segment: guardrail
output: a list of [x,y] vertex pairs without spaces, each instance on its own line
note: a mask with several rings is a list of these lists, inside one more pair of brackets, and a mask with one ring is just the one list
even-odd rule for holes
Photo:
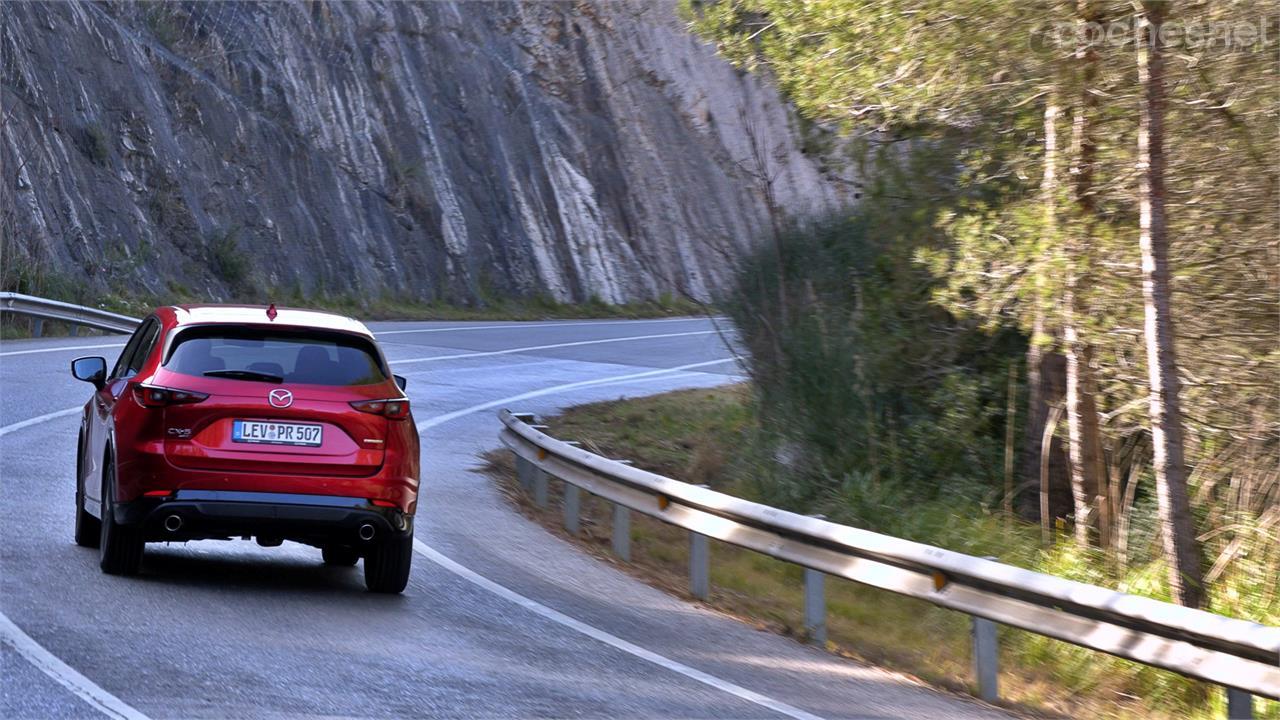
[[76,336],[79,325],[109,332],[128,334],[133,332],[140,321],[134,318],[98,309],[11,292],[0,292],[0,311],[35,317],[36,322],[33,328],[33,335],[39,337],[43,331],[43,320],[50,320],[68,323],[71,327],[71,334]]
[[1230,718],[1252,718],[1252,693],[1280,700],[1280,629],[1055,577],[996,562],[781,510],[664,477],[589,452],[544,434],[531,415],[501,411],[501,441],[516,454],[518,479],[541,507],[548,505],[548,478],[565,481],[564,525],[576,534],[583,490],[613,503],[613,551],[625,560],[630,556],[630,511],[636,511],[690,531],[690,586],[692,595],[706,600],[709,594],[709,537],[804,566],[805,624],[811,639],[825,644],[824,576],[832,575],[920,599],[970,615],[973,620],[973,655],[979,696],[988,701],[998,700],[997,623],[1010,626],[1225,686]]

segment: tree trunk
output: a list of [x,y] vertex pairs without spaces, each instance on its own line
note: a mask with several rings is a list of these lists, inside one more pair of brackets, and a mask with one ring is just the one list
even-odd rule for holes
[[[1042,487],[1043,501],[1047,499],[1059,476],[1064,475],[1065,458],[1059,443],[1045,443],[1044,436],[1051,409],[1066,393],[1062,377],[1063,364],[1061,356],[1051,350],[1045,319],[1051,302],[1045,286],[1045,265],[1059,240],[1057,230],[1058,159],[1057,124],[1060,113],[1055,87],[1048,91],[1044,115],[1044,143],[1045,153],[1041,191],[1041,203],[1044,210],[1044,229],[1038,256],[1042,267],[1036,268],[1036,292],[1031,342],[1026,358],[1028,395],[1020,474],[1023,482],[1035,486],[1039,480],[1048,480],[1047,486]],[[1026,517],[1037,517],[1046,523],[1056,502],[1042,502],[1037,506],[1033,501],[1021,506],[1020,512]],[[1047,447],[1050,457],[1042,457]],[[1035,495],[1025,495],[1024,498],[1033,499]]]
[[1016,420],[1018,365],[1014,362],[1010,362],[1008,369],[1006,413],[1005,421],[1004,476],[1004,498],[1002,503],[1006,522],[1012,520],[1013,510],[1013,501],[1016,492],[1014,474],[1015,436]]
[[1165,99],[1163,51],[1156,39],[1168,2],[1143,0],[1141,21],[1135,26],[1141,108],[1138,137],[1139,203],[1146,347],[1150,388],[1150,416],[1159,513],[1172,593],[1177,602],[1187,607],[1200,607],[1205,599],[1200,560],[1189,505],[1173,327],[1165,203],[1164,110]]
[[[1041,466],[1041,452],[1043,429],[1049,416],[1050,401],[1046,398],[1042,384],[1042,369],[1044,354],[1043,341],[1045,337],[1045,269],[1039,266],[1035,270],[1035,303],[1030,346],[1026,358],[1028,395],[1028,410],[1023,442],[1022,477],[1030,479],[1039,475]],[[1044,155],[1041,189],[1041,200],[1044,211],[1044,228],[1037,259],[1042,264],[1056,240],[1056,179],[1057,141],[1056,124],[1059,111],[1055,89],[1050,87],[1044,113]]]
[[[1088,264],[1092,253],[1092,234],[1096,217],[1094,174],[1097,146],[1093,134],[1097,110],[1097,97],[1092,93],[1097,74],[1097,54],[1090,43],[1082,42],[1073,55],[1080,72],[1080,93],[1074,113],[1072,128],[1072,190],[1077,222],[1067,241],[1067,273],[1064,297],[1064,335],[1067,357],[1067,408],[1071,481],[1074,510],[1075,543],[1083,547],[1091,543],[1091,529],[1097,529],[1099,544],[1105,546],[1109,538],[1105,525],[1101,522],[1104,490],[1104,469],[1092,363],[1092,348],[1080,332],[1080,324],[1087,315],[1080,288],[1087,287]],[[1082,25],[1100,20],[1094,0],[1077,0],[1077,22]]]
[[1040,476],[1040,519],[1042,531],[1042,544],[1047,547],[1052,543],[1052,531],[1051,520],[1053,516],[1050,506],[1050,474],[1049,459],[1051,455],[1051,446],[1056,429],[1059,422],[1062,409],[1062,405],[1054,405],[1048,414],[1042,437],[1041,465],[1039,470]]
[[1073,324],[1068,323],[1065,333],[1068,350],[1067,361],[1068,452],[1070,459],[1071,482],[1075,513],[1074,535],[1077,545],[1084,547],[1091,543],[1090,530],[1096,528],[1099,534],[1098,542],[1105,547],[1109,539],[1106,526],[1102,521],[1104,488],[1103,475],[1104,467],[1099,438],[1100,432],[1096,402],[1096,388],[1091,369],[1092,350],[1088,345],[1081,342]]

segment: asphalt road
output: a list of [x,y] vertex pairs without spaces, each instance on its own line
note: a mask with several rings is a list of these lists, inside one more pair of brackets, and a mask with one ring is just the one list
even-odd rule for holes
[[418,552],[409,586],[401,597],[365,593],[360,568],[325,568],[316,549],[290,543],[272,549],[241,541],[149,546],[139,578],[108,577],[98,572],[96,553],[72,543],[73,473],[78,412],[91,391],[68,375],[69,359],[96,351],[114,361],[124,338],[71,338],[5,342],[0,349],[0,714],[6,717],[405,717],[736,717],[976,718],[1006,716],[971,700],[930,690],[894,674],[860,665],[764,632],[657,591],[543,531],[508,507],[486,476],[475,472],[477,453],[497,446],[497,408],[549,413],[569,404],[731,382],[740,370],[709,320],[535,322],[531,323],[377,323],[374,327],[397,373],[405,374],[423,440],[423,496],[417,522]]

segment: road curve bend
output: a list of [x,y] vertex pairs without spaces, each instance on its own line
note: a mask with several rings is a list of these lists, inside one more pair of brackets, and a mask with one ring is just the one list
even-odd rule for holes
[[140,577],[122,578],[100,574],[94,553],[72,543],[73,472],[78,413],[89,394],[67,371],[71,358],[97,351],[114,361],[123,343],[118,337],[5,341],[0,348],[0,715],[11,718],[401,716],[525,718],[534,716],[730,718],[982,718],[1007,716],[971,700],[933,691],[889,672],[855,664],[729,619],[660,592],[581,552],[510,510],[487,478],[475,472],[478,452],[497,446],[497,407],[548,413],[570,404],[732,382],[741,370],[711,320],[683,319],[514,323],[372,323],[396,372],[405,375],[423,441],[423,497],[417,521],[417,555],[409,586],[401,597],[365,593],[359,569],[325,567],[315,549],[290,543],[269,550],[241,541],[149,546]]

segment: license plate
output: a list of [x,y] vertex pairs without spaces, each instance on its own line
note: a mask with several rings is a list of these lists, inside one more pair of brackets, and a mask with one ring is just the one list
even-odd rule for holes
[[322,445],[322,425],[307,424],[233,420],[233,442],[265,444],[305,446],[313,447]]

